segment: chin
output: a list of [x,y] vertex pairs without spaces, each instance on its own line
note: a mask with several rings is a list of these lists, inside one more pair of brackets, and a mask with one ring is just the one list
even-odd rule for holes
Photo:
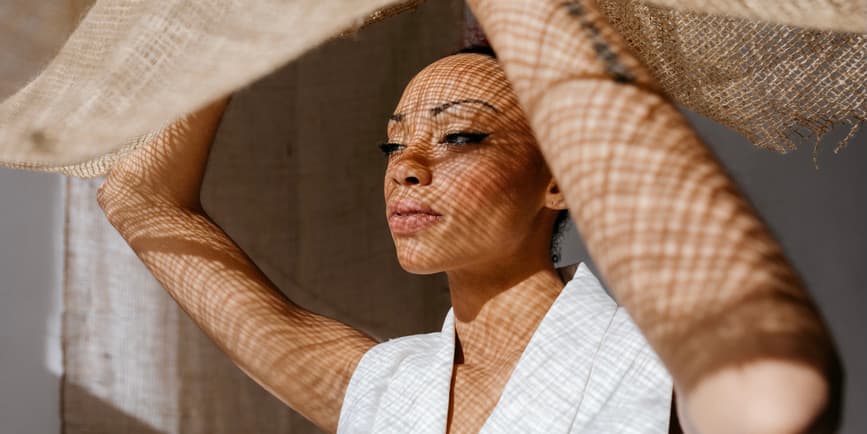
[[395,243],[397,259],[402,269],[412,274],[427,275],[443,272],[446,268],[441,258],[432,257],[432,250],[420,248],[420,244],[416,243],[404,243],[399,242]]
[[444,271],[442,267],[438,267],[425,261],[416,261],[399,258],[399,263],[402,269],[409,273],[419,275],[429,275],[439,273]]

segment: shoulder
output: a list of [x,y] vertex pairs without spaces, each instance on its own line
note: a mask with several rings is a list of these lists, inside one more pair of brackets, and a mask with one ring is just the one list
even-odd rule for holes
[[434,354],[442,345],[442,337],[440,331],[431,333],[419,334],[393,338],[382,342],[370,348],[364,355],[355,370],[350,385],[354,382],[360,382],[377,377],[378,375],[394,372],[394,368],[401,366],[411,366]]
[[[368,432],[375,431],[374,427],[387,421],[389,426],[396,426],[407,421],[405,414],[410,410],[407,406],[420,400],[432,386],[439,383],[443,376],[447,375],[445,361],[453,362],[453,348],[445,341],[450,337],[440,332],[412,335],[387,340],[367,350],[353,373],[345,393],[338,424],[338,432]],[[452,356],[446,353],[451,348]]]
[[586,265],[582,263],[565,289],[572,294],[565,294],[557,325],[558,333],[570,338],[558,340],[556,356],[564,366],[558,371],[570,373],[577,389],[576,402],[582,403],[575,409],[577,413],[571,419],[573,432],[664,432],[668,426],[673,384],[666,369],[626,310],[617,304]]
[[602,333],[598,349],[595,353],[586,393],[592,402],[606,403],[596,408],[594,417],[587,422],[592,431],[607,432],[667,432],[670,420],[673,386],[672,380],[667,370],[627,311],[612,300],[616,306]]
[[[642,396],[648,396],[659,402],[669,402],[672,389],[671,378],[661,361],[627,311],[614,300],[605,290],[599,281],[586,265],[582,263],[573,282],[578,281],[588,295],[582,299],[573,301],[583,304],[578,308],[582,315],[590,317],[596,316],[600,319],[593,324],[584,324],[584,327],[595,328],[595,332],[585,337],[589,340],[594,333],[599,346],[593,353],[593,364],[596,368],[596,374],[604,377],[603,371],[615,372],[620,380],[600,389],[626,397],[630,397],[629,402],[640,403]],[[598,306],[588,309],[587,305],[595,302]]]

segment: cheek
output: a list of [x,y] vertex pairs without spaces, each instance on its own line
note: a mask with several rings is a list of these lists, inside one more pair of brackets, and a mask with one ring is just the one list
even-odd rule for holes
[[407,188],[418,198],[427,202],[444,216],[443,224],[434,226],[414,236],[393,237],[400,264],[408,271],[422,274],[443,271],[482,256],[510,252],[533,230],[548,180],[544,162],[540,154],[528,146],[491,144],[490,148],[443,155],[431,166],[431,185],[406,187],[394,184],[386,170],[384,189],[386,200]]
[[529,223],[534,218],[542,199],[546,181],[543,177],[537,161],[529,155],[494,153],[473,158],[459,159],[444,167],[440,175],[453,177],[443,181],[448,187],[447,195],[449,204],[458,219],[479,231],[486,229],[500,231],[517,230]]

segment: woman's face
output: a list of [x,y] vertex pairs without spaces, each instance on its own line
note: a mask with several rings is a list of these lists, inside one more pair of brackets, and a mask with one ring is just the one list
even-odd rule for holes
[[388,125],[388,141],[380,147],[389,156],[384,185],[386,213],[400,263],[405,270],[420,274],[454,270],[488,262],[495,263],[507,257],[511,260],[528,255],[542,255],[547,258],[555,211],[546,207],[551,177],[509,83],[496,60],[480,54],[458,54],[438,61],[424,69],[409,83]]

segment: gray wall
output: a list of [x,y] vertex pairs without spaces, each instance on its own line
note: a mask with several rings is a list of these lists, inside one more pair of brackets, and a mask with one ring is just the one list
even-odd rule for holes
[[[867,357],[865,309],[867,305],[867,234],[864,229],[867,216],[867,135],[863,134],[836,155],[832,152],[835,144],[827,141],[819,155],[820,170],[816,171],[811,160],[812,145],[801,146],[798,151],[783,155],[753,147],[737,134],[706,119],[691,115],[690,118],[773,230],[795,267],[800,271],[833,332],[846,369],[847,381],[845,387],[844,427],[841,432],[854,434],[867,432]],[[836,134],[828,139],[841,136]]]
[[59,405],[59,378],[62,370],[60,351],[60,297],[62,266],[63,202],[63,178],[52,174],[24,172],[0,168],[0,434],[47,434],[60,432]]

